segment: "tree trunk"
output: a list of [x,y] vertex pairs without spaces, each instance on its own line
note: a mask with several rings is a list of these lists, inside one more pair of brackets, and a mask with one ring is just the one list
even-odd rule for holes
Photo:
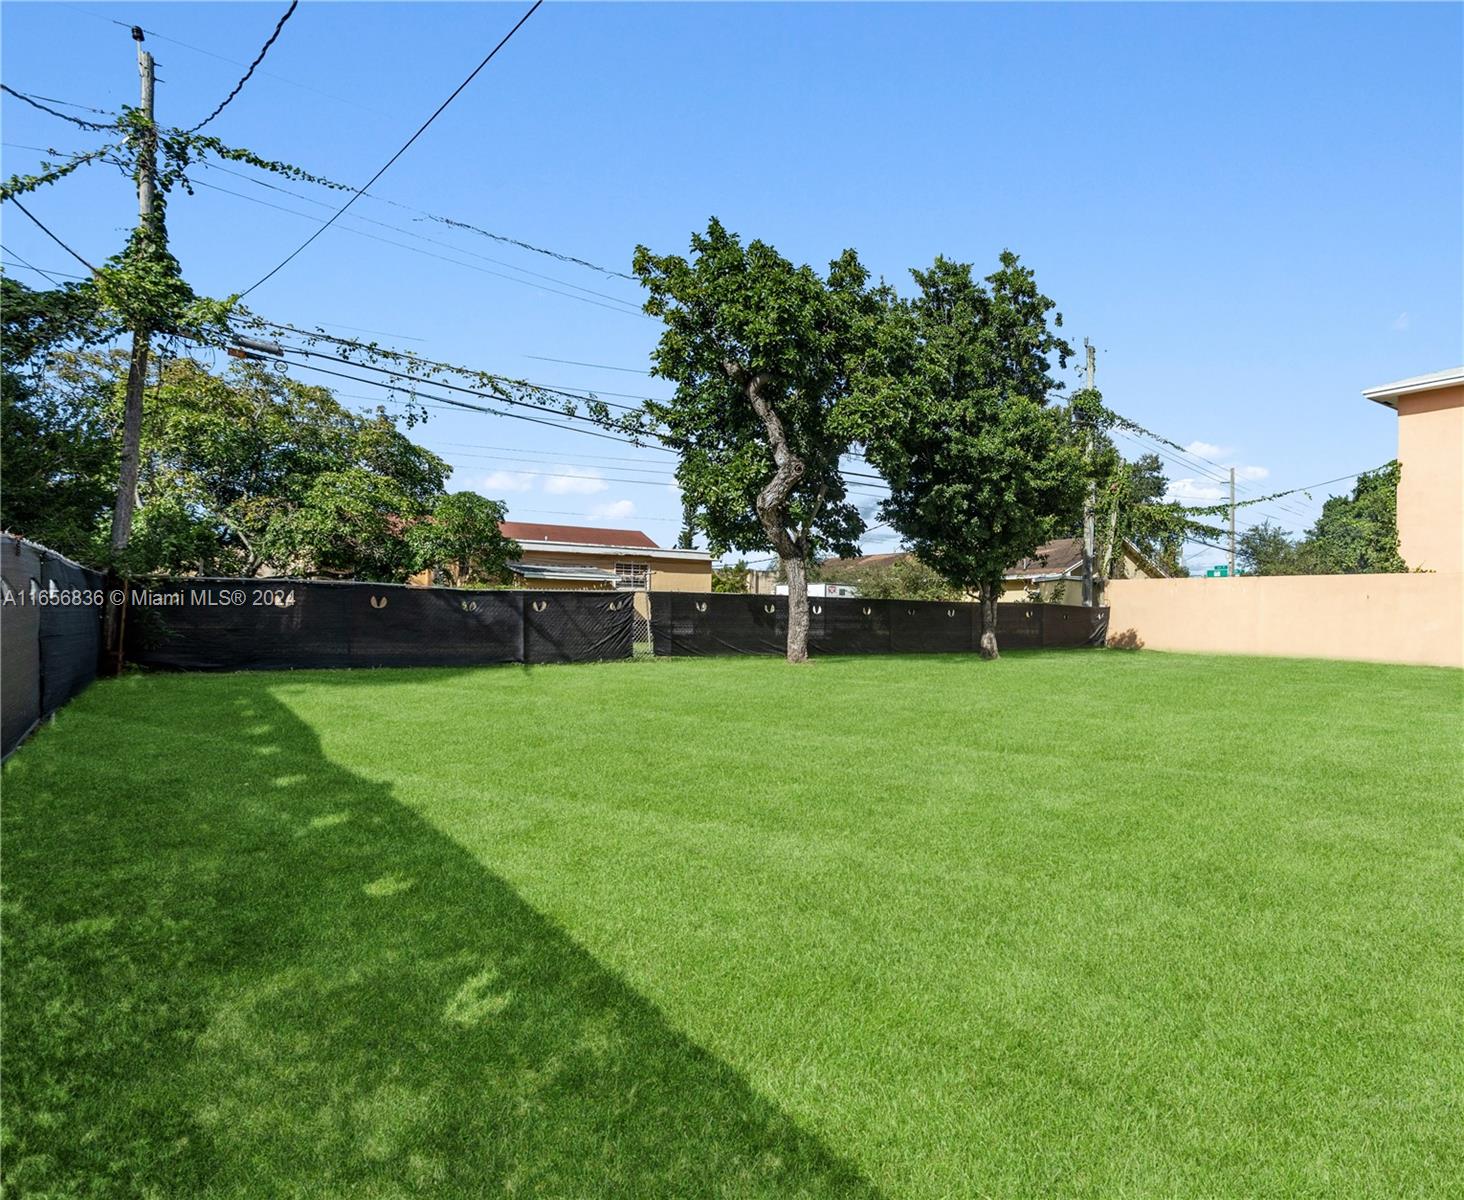
[[756,514],[772,546],[779,556],[789,583],[789,613],[787,660],[791,663],[807,662],[808,605],[806,564],[810,546],[811,518],[796,535],[787,527],[790,496],[806,472],[806,464],[792,452],[784,427],[768,393],[774,382],[765,374],[750,375],[735,363],[728,362],[723,364],[725,372],[742,387],[753,409],[764,424],[775,465],[774,474],[755,499]]
[[998,599],[1000,584],[995,587],[986,584],[979,589],[982,625],[978,648],[978,653],[982,659],[993,660],[999,657],[997,638]]
[[802,557],[783,559],[788,582],[787,662],[802,663],[808,660],[809,611],[807,569]]

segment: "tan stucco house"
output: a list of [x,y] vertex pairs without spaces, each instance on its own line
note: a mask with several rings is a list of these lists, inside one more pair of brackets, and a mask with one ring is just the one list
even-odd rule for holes
[[537,589],[618,589],[642,591],[712,591],[712,557],[704,550],[662,549],[642,531],[509,521],[500,523],[501,533],[519,543],[523,553],[510,564],[516,586]]
[[1447,574],[1464,572],[1464,366],[1364,389],[1363,396],[1394,409],[1398,415],[1398,459],[1401,470],[1397,501],[1397,517],[1400,555],[1410,569]]

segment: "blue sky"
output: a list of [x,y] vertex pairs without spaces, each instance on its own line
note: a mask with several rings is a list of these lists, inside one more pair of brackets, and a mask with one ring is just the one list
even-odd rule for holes
[[[823,265],[847,245],[898,287],[939,252],[990,270],[1003,247],[1018,251],[1062,310],[1069,339],[1100,347],[1098,384],[1113,408],[1204,456],[1169,462],[1178,495],[1213,496],[1220,465],[1241,467],[1242,498],[1332,478],[1385,462],[1396,450],[1395,418],[1359,389],[1464,362],[1464,9],[1457,5],[717,5],[548,3],[354,210],[248,300],[275,320],[382,331],[400,347],[550,384],[637,396],[665,390],[642,374],[658,325],[637,311],[637,286],[426,221],[387,199],[626,271],[636,243],[677,252],[710,215],[798,260]],[[226,141],[349,183],[365,182],[517,19],[523,5],[303,3],[254,78],[210,130]],[[191,126],[228,93],[286,5],[8,3],[3,8],[3,76],[17,90],[106,109],[136,99],[135,49],[122,22],[154,30],[160,120]],[[636,526],[669,544],[680,514],[665,455],[520,422],[437,410],[418,437],[454,464],[453,484],[508,500],[516,518]],[[252,199],[205,187],[169,206],[175,249],[198,290],[220,296],[249,285],[315,229],[339,194],[287,183],[303,200],[205,169],[198,179]],[[35,197],[32,210],[92,262],[118,248],[136,211],[127,179],[97,166]],[[4,97],[4,172],[29,171],[42,156],[24,146],[79,148],[95,136]],[[6,205],[4,245],[39,267],[73,270],[64,253]],[[1240,512],[1242,527],[1266,513],[1300,529],[1340,485]],[[891,548],[884,529],[866,539],[867,550]],[[1196,567],[1220,557],[1196,546]]]

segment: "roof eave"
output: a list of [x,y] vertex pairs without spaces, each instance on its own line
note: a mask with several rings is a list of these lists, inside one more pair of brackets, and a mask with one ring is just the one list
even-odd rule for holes
[[1364,390],[1361,395],[1374,402],[1396,408],[1396,400],[1403,396],[1452,387],[1464,386],[1464,365],[1429,374],[1396,381]]

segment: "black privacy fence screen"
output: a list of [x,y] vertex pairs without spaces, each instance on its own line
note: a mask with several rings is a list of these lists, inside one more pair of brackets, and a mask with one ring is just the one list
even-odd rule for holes
[[3,581],[3,605],[0,609],[0,754],[7,755],[37,723],[86,687],[96,676],[100,651],[104,577],[36,544],[7,534],[0,538],[0,577]]
[[[981,633],[981,605],[956,602],[812,598],[810,602],[809,648],[812,654],[903,653],[955,653],[976,651]],[[690,656],[785,653],[787,631],[787,597],[730,594],[655,593],[650,596],[652,637],[655,655]],[[1003,602],[997,606],[997,636],[1000,649],[1101,646],[1107,634],[1108,609],[1076,606]]]
[[476,591],[368,583],[293,580],[175,579],[133,583],[127,617],[127,659],[145,667],[176,670],[221,670],[569,663],[632,658],[634,601],[630,593],[551,591]]
[[[8,754],[39,721],[86,687],[96,677],[102,652],[102,621],[109,597],[122,605],[125,657],[134,664],[161,670],[242,670],[570,663],[630,659],[637,649],[635,598],[630,592],[480,591],[355,582],[194,578],[116,581],[20,538],[2,537],[4,603],[0,629],[0,681],[3,685],[3,753]],[[975,652],[981,633],[980,606],[968,603],[815,598],[811,600],[810,649],[816,654]],[[656,656],[784,654],[787,634],[787,597],[700,593],[651,593],[650,638]],[[1099,646],[1106,636],[1108,609],[1005,602],[998,606],[997,636],[1002,649]]]

